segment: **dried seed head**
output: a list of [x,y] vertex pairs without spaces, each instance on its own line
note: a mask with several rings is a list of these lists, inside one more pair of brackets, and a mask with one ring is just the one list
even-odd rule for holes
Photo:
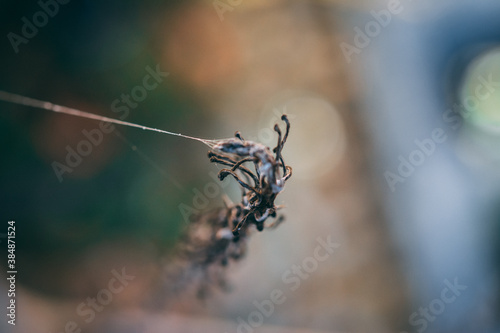
[[[278,207],[274,203],[277,194],[282,191],[286,181],[291,177],[291,168],[285,165],[281,152],[289,131],[289,123],[287,117],[283,115],[287,128],[283,137],[278,125],[274,126],[278,136],[278,142],[273,154],[269,148],[259,143],[244,140],[239,132],[235,132],[235,138],[219,140],[212,145],[208,156],[211,162],[221,164],[228,167],[220,170],[218,179],[223,180],[228,176],[232,176],[241,186],[243,192],[240,204],[226,203],[226,207],[196,216],[190,225],[182,243],[178,245],[177,261],[182,263],[177,270],[168,270],[166,279],[169,283],[167,287],[175,291],[194,280],[199,289],[198,295],[207,295],[210,286],[226,286],[223,271],[230,261],[239,261],[246,252],[246,245],[250,231],[249,226],[254,225],[258,231],[262,231],[266,228],[275,228],[283,219],[281,215],[274,223],[266,224],[267,218],[275,218]],[[245,164],[253,164],[254,171]]]

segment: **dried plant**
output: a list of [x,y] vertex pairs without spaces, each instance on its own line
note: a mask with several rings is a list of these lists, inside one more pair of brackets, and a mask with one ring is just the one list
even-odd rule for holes
[[[244,140],[238,131],[233,139],[220,140],[208,154],[211,162],[228,166],[219,172],[219,180],[223,180],[230,175],[241,185],[242,198],[240,203],[235,204],[226,199],[224,207],[194,216],[165,269],[165,288],[160,296],[166,299],[185,290],[185,288],[194,287],[197,291],[198,296],[203,297],[215,286],[224,289],[228,288],[224,274],[225,269],[231,261],[238,261],[244,256],[252,224],[259,231],[268,228],[273,228],[283,221],[282,215],[267,225],[266,220],[271,217],[276,218],[279,207],[274,204],[277,195],[283,190],[285,183],[292,175],[292,168],[286,165],[282,156],[283,147],[287,139],[290,127],[287,116],[283,115],[281,119],[286,123],[286,130],[284,136],[276,123],[274,129],[278,135],[278,142],[272,153],[269,148],[262,144]],[[252,162],[254,171],[244,165]]]

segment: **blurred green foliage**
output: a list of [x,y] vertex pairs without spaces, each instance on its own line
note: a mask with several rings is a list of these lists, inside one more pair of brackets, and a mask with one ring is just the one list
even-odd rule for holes
[[[8,220],[15,220],[17,227],[17,253],[19,264],[25,267],[25,274],[19,274],[19,280],[29,286],[52,293],[64,294],[64,290],[53,290],[51,286],[41,284],[43,274],[58,276],[65,267],[71,267],[85,250],[95,245],[122,239],[153,244],[161,252],[171,247],[184,223],[178,208],[180,202],[190,203],[193,195],[187,190],[197,183],[196,168],[190,168],[189,163],[193,161],[188,150],[192,144],[181,139],[135,129],[116,127],[129,143],[121,141],[109,162],[93,176],[81,178],[67,177],[60,184],[51,166],[51,161],[43,158],[34,146],[33,133],[46,117],[54,116],[49,112],[0,102],[1,161],[0,166],[0,221],[6,233]],[[98,106],[105,116],[118,118],[109,108],[114,100],[142,82],[147,65],[153,68],[161,61],[153,38],[155,25],[165,11],[172,9],[181,1],[166,2],[154,1],[73,1],[60,7],[59,12],[26,44],[21,44],[17,54],[5,37],[1,52],[0,89],[61,104],[61,96],[73,96],[78,101]],[[199,114],[199,108],[189,90],[168,77],[158,88],[148,94],[147,98],[131,111],[126,120],[153,127],[191,132],[204,121]],[[7,1],[2,3],[0,13],[4,36],[9,32],[21,33],[22,17],[30,18],[40,8],[36,2]],[[128,145],[136,145],[142,154],[154,163],[161,172]],[[174,185],[173,178],[180,184],[181,188]],[[197,116],[200,121],[192,125]]]

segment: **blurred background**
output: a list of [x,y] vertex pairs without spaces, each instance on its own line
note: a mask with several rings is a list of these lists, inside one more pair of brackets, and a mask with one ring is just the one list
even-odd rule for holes
[[[17,326],[0,321],[0,332],[499,332],[500,204],[500,20],[500,3],[493,1],[334,1],[229,1],[43,1],[37,2],[2,1],[0,8],[2,33],[0,89],[118,119],[208,139],[231,137],[237,129],[248,139],[275,146],[272,129],[282,113],[288,114],[293,127],[282,155],[295,172],[276,202],[285,206],[286,221],[278,229],[252,235],[246,259],[228,269],[232,292],[216,292],[203,302],[184,294],[167,300],[167,308],[146,307],[157,292],[159,275],[187,223],[186,208],[201,211],[222,205],[222,193],[239,202],[239,188],[227,178],[221,185],[214,177],[219,168],[208,161],[206,147],[198,142],[121,126],[107,134],[96,121],[0,102],[0,206],[2,269],[0,308],[7,307],[7,221],[16,220]],[[337,246],[320,262],[316,249],[329,240]],[[266,308],[278,290],[283,301]],[[81,158],[67,159],[71,151],[83,151]],[[95,144],[81,144],[95,131]],[[130,280],[116,280],[123,268]],[[123,288],[116,289],[115,281],[123,282]]]

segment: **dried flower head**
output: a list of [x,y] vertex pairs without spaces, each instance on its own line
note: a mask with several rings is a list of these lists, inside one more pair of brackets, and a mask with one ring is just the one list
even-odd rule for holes
[[[262,144],[244,140],[240,133],[236,131],[235,138],[219,140],[208,154],[211,162],[228,166],[219,172],[219,180],[223,180],[228,176],[232,176],[242,187],[242,198],[240,203],[235,204],[226,199],[226,207],[216,209],[209,212],[195,216],[189,225],[186,233],[179,243],[176,253],[166,267],[165,274],[165,280],[168,284],[166,298],[172,294],[185,289],[188,285],[195,285],[199,296],[205,296],[211,287],[217,285],[226,290],[227,286],[224,276],[224,270],[230,261],[237,261],[243,257],[246,251],[246,244],[250,230],[250,226],[254,225],[258,231],[268,228],[274,228],[284,219],[280,216],[272,223],[266,225],[266,220],[271,217],[276,219],[278,207],[274,203],[277,195],[283,190],[285,183],[292,175],[292,168],[285,164],[282,154],[283,147],[287,139],[290,128],[290,124],[286,115],[281,116],[287,127],[283,136],[277,123],[274,128],[278,135],[277,145],[272,151]],[[253,171],[245,165],[249,163],[253,164]]]

